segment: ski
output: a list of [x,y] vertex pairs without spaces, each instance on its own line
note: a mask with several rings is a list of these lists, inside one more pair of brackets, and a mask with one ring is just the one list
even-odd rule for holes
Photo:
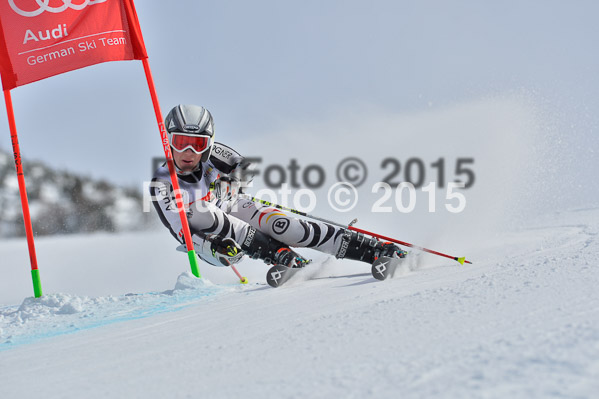
[[303,268],[292,268],[282,265],[275,265],[268,270],[266,278],[267,282],[271,287],[276,288],[282,285],[286,282],[300,270]]
[[378,280],[383,280],[388,279],[389,275],[393,275],[398,266],[402,259],[401,258],[387,257],[382,256],[375,260],[372,265],[371,272],[373,277]]

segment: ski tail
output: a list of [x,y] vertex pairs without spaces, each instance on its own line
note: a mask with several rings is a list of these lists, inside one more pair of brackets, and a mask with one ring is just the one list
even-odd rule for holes
[[381,281],[386,280],[390,276],[392,276],[402,260],[402,259],[397,257],[393,257],[381,256],[373,262],[371,270],[372,276],[376,279]]

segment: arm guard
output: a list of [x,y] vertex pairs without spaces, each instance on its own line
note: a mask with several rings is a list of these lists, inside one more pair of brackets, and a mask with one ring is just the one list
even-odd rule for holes
[[253,178],[253,175],[250,162],[248,161],[235,150],[221,143],[214,142],[210,158],[210,162],[220,171],[224,174],[241,183],[241,187],[247,187],[251,182]]

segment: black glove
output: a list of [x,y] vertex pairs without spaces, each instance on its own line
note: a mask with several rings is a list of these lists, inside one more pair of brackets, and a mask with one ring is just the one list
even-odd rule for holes
[[229,266],[242,260],[244,253],[240,246],[231,238],[223,238],[212,234],[205,239],[211,242],[210,248],[213,256],[224,266]]

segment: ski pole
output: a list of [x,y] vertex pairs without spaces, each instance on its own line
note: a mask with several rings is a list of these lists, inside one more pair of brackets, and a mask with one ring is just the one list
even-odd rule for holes
[[230,266],[239,279],[241,284],[247,284],[248,282],[247,278],[242,276],[234,265],[230,265]]
[[[246,284],[248,283],[248,279],[240,274],[236,267],[233,264],[229,264],[229,265],[233,271],[237,276],[239,279],[241,284]],[[195,233],[195,234],[200,235],[202,238],[211,242],[214,242],[213,238],[206,234],[200,231],[196,232]],[[183,246],[178,247],[181,248],[180,251],[184,252],[186,251],[182,248]]]
[[348,226],[349,229],[363,234],[367,234],[378,238],[396,243],[405,246],[420,250],[429,253],[448,258],[457,261],[462,265],[465,263],[472,264],[472,262],[465,260],[465,257],[457,257],[449,255],[429,249],[405,242],[392,238],[381,235],[351,226]]
[[448,258],[456,261],[463,265],[464,263],[473,264],[464,257],[458,257],[449,255],[402,241],[354,227],[352,226],[358,219],[354,219],[349,225],[344,225],[318,217],[287,207],[276,204],[250,196],[244,194],[243,198],[246,198],[252,201],[284,210],[309,218],[327,223],[339,227],[344,228],[381,239],[396,243],[402,245],[419,250],[436,255]]

